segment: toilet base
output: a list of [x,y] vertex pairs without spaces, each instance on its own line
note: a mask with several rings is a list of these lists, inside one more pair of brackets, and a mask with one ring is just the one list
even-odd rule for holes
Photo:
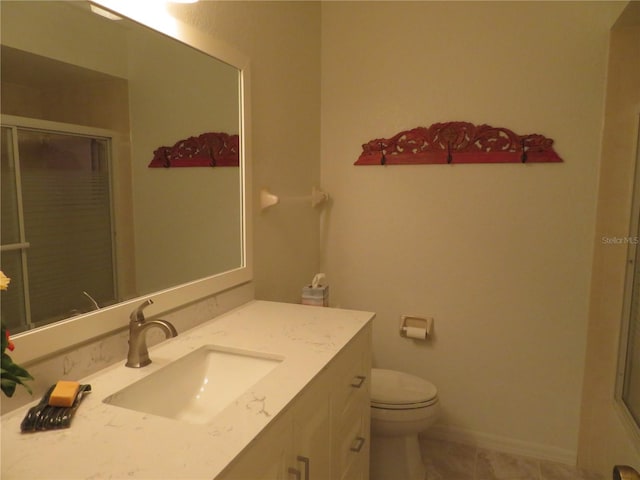
[[393,480],[397,479],[408,480],[426,480],[426,471],[421,454],[417,435],[397,436],[381,436],[373,435],[371,439],[371,449],[370,480]]

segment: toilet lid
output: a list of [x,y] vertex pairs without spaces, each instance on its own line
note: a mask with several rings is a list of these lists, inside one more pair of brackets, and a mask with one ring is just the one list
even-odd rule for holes
[[371,398],[372,406],[384,408],[402,407],[407,408],[417,408],[430,405],[437,400],[437,388],[431,383],[419,377],[403,372],[391,370],[373,368],[371,374]]

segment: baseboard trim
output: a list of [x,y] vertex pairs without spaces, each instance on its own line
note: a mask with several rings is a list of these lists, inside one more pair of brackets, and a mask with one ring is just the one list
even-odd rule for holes
[[442,425],[434,425],[427,430],[423,435],[425,437],[456,442],[505,453],[530,457],[538,459],[556,462],[571,466],[575,466],[577,462],[577,452],[560,448],[529,442],[514,439],[472,430],[464,429],[457,427]]

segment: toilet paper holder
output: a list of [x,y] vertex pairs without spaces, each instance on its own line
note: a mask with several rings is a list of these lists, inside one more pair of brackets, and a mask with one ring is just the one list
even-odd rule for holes
[[433,326],[434,317],[425,317],[413,315],[402,315],[400,319],[400,335],[407,338],[411,338],[423,340],[427,338],[431,333]]

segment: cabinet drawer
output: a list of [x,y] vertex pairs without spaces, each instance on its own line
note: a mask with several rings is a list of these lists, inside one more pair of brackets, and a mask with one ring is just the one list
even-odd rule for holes
[[342,473],[340,480],[369,480],[369,454],[363,454],[353,460]]
[[333,382],[332,400],[333,410],[333,414],[342,417],[345,410],[352,401],[369,403],[370,389],[370,349],[369,345],[370,339],[368,332],[364,332],[354,340],[353,347],[339,354],[333,363],[333,370],[332,374]]
[[369,456],[370,429],[369,424],[369,407],[368,402],[355,401],[351,401],[345,410],[336,432],[333,455],[335,460],[335,467],[338,474],[335,478],[349,478],[349,475],[353,476],[353,472],[358,471],[362,471],[362,466],[368,466]]
[[290,440],[293,436],[291,413],[285,412],[274,424],[270,426],[244,451],[240,457],[227,467],[223,473],[216,477],[216,480],[288,480],[287,468],[290,462]]
[[332,447],[333,471],[332,480],[368,480],[370,437],[370,397],[371,331],[368,327],[360,333],[346,349],[338,355],[333,363],[330,375],[332,382],[331,401],[332,435],[333,443]]
[[289,480],[293,478],[321,480],[368,480],[370,436],[370,356],[371,330],[368,324],[313,380],[296,399],[294,404],[277,418],[216,480]]

